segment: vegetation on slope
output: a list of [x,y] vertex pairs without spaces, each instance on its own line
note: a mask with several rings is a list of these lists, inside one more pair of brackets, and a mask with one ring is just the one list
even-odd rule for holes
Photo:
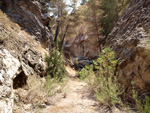
[[[87,66],[81,70],[78,74],[79,74],[79,78],[88,82],[90,86],[92,86],[95,93],[95,96],[98,101],[109,107],[116,106],[122,106],[122,110],[123,109],[127,112],[131,111],[130,110],[130,107],[128,106],[130,102],[128,104],[124,104],[124,100],[125,101],[122,97],[124,95],[128,95],[129,97],[129,94],[126,94],[124,86],[120,83],[117,77],[117,65],[118,61],[115,57],[115,53],[109,48],[105,48],[101,53],[96,61],[94,61],[94,64],[90,66]],[[130,97],[133,102],[132,105],[132,109],[133,109],[133,106],[135,111],[143,113],[150,113],[150,102],[149,104],[150,99],[149,96],[144,96],[142,99],[139,94],[138,96],[138,92],[133,86],[132,97],[130,93]],[[132,84],[134,83],[133,81]]]
[[[86,24],[87,31],[92,41],[95,36],[99,43],[100,57],[96,60],[92,66],[87,66],[79,72],[79,79],[87,79],[90,85],[93,87],[97,100],[106,105],[111,106],[119,105],[124,106],[122,100],[121,95],[123,95],[125,89],[119,82],[117,78],[117,65],[118,61],[115,57],[115,53],[109,48],[102,49],[101,44],[103,40],[100,36],[107,37],[115,25],[119,17],[129,2],[129,0],[90,0],[83,6],[78,9],[77,10],[75,6],[76,2],[75,0],[72,4],[73,10],[69,16],[66,11],[66,6],[63,2],[63,0],[53,0],[52,3],[57,5],[57,11],[55,12],[58,17],[57,19],[53,18],[49,25],[53,32],[54,36],[54,42],[59,42],[59,46],[57,45],[53,45],[53,49],[50,51],[49,55],[46,55],[45,61],[47,64],[47,72],[48,76],[46,78],[47,82],[40,89],[39,87],[40,91],[44,86],[46,92],[49,94],[54,88],[57,83],[62,82],[66,74],[64,64],[64,60],[62,56],[62,48],[65,38],[68,37],[70,38],[73,34],[77,35],[77,33],[73,31],[77,27],[81,25]],[[149,100],[150,100],[148,96],[145,96],[144,99],[139,99],[136,91],[133,91],[133,97],[135,104],[135,106],[139,112],[148,113],[150,112],[150,107]],[[0,24],[0,43],[8,39],[12,34],[5,31],[5,29],[10,30],[7,22],[7,18],[0,16],[0,20],[5,24],[1,27]],[[37,84],[36,78],[33,78],[34,81],[30,81],[29,85],[34,86],[38,86],[31,83]],[[38,87],[34,88],[30,88],[34,91]],[[0,15],[4,15],[3,14],[0,10]],[[37,85],[40,86],[41,82]],[[83,4],[85,4],[85,0],[84,2]]]
[[6,14],[4,14],[0,9],[0,42],[4,42],[3,41],[8,39],[12,34],[13,36],[13,32],[10,31],[12,30],[11,27],[14,27],[11,23],[9,19]]
[[[89,77],[89,82],[93,87],[94,89],[97,100],[104,104],[108,104],[110,106],[117,104],[121,104],[121,98],[119,97],[123,92],[123,87],[121,87],[121,85],[118,81],[117,77],[116,76],[116,67],[118,60],[115,59],[114,52],[109,49],[111,48],[105,48],[102,52],[97,60],[98,61],[94,61],[94,64],[88,68],[83,68],[79,74],[79,77],[82,78]],[[93,67],[94,69],[96,71],[93,71]],[[92,77],[89,76],[94,76]],[[85,71],[86,73],[84,73]],[[84,75],[86,74],[86,76]]]
[[61,81],[62,81],[66,73],[65,72],[65,64],[64,60],[62,56],[62,52],[63,51],[59,52],[59,49],[57,45],[56,44],[56,48],[55,48],[51,50],[50,49],[49,55],[47,55],[46,54],[45,61],[47,64],[47,72],[48,76],[49,76],[56,79],[56,80]]

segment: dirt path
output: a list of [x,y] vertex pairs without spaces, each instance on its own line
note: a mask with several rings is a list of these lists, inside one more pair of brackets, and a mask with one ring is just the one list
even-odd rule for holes
[[94,100],[90,93],[92,92],[90,91],[89,90],[88,85],[85,83],[80,81],[75,78],[76,72],[70,68],[67,68],[67,70],[70,76],[70,78],[66,86],[67,91],[66,89],[65,95],[64,95],[60,97],[60,95],[57,95],[53,98],[58,98],[55,100],[57,100],[54,105],[50,106],[44,110],[44,113],[99,113],[98,103]]

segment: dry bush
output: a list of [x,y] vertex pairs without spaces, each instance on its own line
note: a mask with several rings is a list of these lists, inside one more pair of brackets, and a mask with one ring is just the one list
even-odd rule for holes
[[9,34],[5,31],[3,30],[1,31],[0,29],[0,43],[3,42],[3,41],[8,39],[9,38]]
[[11,22],[8,17],[4,12],[0,10],[0,26],[5,26],[3,27],[7,30],[10,30],[11,28]]
[[5,40],[9,39],[9,37],[14,37],[18,36],[17,33],[19,32],[20,28],[19,26],[11,21],[7,15],[0,10],[0,43],[4,41]]
[[46,94],[43,87],[44,87],[45,82],[46,82],[44,78],[40,78],[39,76],[33,75],[34,76],[29,76],[27,81],[28,87],[29,88],[28,92],[26,96],[26,102],[27,100],[30,104],[30,102],[34,104],[37,103],[38,104],[42,104],[44,102],[44,98],[46,95]]

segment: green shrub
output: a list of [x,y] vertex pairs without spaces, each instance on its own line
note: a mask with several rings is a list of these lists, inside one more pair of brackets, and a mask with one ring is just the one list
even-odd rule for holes
[[110,48],[105,48],[100,55],[96,62],[94,60],[94,67],[97,71],[96,72],[99,76],[102,75],[107,77],[111,75],[114,75],[116,71],[116,68],[118,60],[115,59],[115,55],[113,51],[112,52]]
[[62,56],[62,51],[60,52],[58,51],[58,47],[55,48],[57,49],[52,49],[49,53],[49,55],[46,55],[45,60],[45,61],[47,64],[47,74],[51,76],[52,78],[56,78],[58,81],[62,81],[65,75],[65,68],[64,64],[65,64],[64,60]]
[[144,105],[143,110],[142,112],[145,113],[150,113],[150,97],[149,96],[145,96],[145,98],[143,102]]
[[150,97],[149,96],[145,96],[144,99],[139,99],[138,96],[138,92],[135,90],[132,91],[133,95],[132,96],[135,102],[135,106],[138,112],[143,113],[150,113]]
[[116,68],[118,60],[115,59],[115,53],[109,48],[105,48],[100,55],[97,61],[95,62],[94,63],[94,67],[97,71],[96,70],[95,87],[96,97],[100,102],[110,104],[108,105],[112,105],[117,104],[117,103],[122,104],[121,99],[119,96],[120,95],[123,93],[123,89],[121,87],[120,83],[118,83],[118,80],[116,76],[115,77],[116,72]]
[[121,99],[119,96],[120,95],[123,93],[123,89],[118,81],[117,77],[115,76],[116,72],[116,68],[118,60],[115,59],[115,55],[113,51],[112,52],[110,48],[105,48],[100,55],[97,61],[95,62],[94,63],[94,68],[96,69],[95,76],[96,76],[94,81],[95,85],[94,83],[95,88],[94,89],[96,94],[96,98],[101,102],[105,104],[113,105],[118,104],[122,104]]
[[93,66],[91,65],[87,66],[84,67],[86,68],[84,68],[80,71],[78,73],[79,79],[83,80],[87,78],[89,76],[94,74],[93,71]]
[[124,91],[120,89],[120,83],[119,85],[118,80],[117,78],[112,76],[111,74],[110,76],[106,78],[107,77],[101,76],[100,76],[95,80],[96,86],[94,90],[95,90],[97,100],[98,100],[103,103],[105,104],[105,103],[110,105],[121,104],[122,106],[121,98],[118,96],[121,95],[123,92]]
[[[115,59],[115,53],[109,48],[105,48],[102,52],[97,60],[93,62],[94,64],[90,66],[87,66],[81,70],[78,74],[80,79],[88,79],[88,83],[92,86],[93,86],[97,100],[104,104],[108,104],[110,106],[117,104],[123,105],[120,97],[119,96],[124,92],[123,87],[121,87],[121,85],[118,81],[117,77],[115,76],[117,72],[116,73],[116,69],[118,61],[118,60]],[[93,67],[94,69],[96,71],[93,71]]]

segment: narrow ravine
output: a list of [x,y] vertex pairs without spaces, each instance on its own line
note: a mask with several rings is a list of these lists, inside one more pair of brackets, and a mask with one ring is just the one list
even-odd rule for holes
[[46,113],[99,113],[99,111],[98,102],[92,96],[91,92],[88,87],[87,83],[83,82],[79,80],[75,77],[76,73],[75,71],[71,69],[67,69],[68,72],[70,76],[69,80],[66,86],[65,85],[66,89],[65,95],[61,95],[59,94],[54,97],[57,100],[55,104],[48,107],[42,112]]

